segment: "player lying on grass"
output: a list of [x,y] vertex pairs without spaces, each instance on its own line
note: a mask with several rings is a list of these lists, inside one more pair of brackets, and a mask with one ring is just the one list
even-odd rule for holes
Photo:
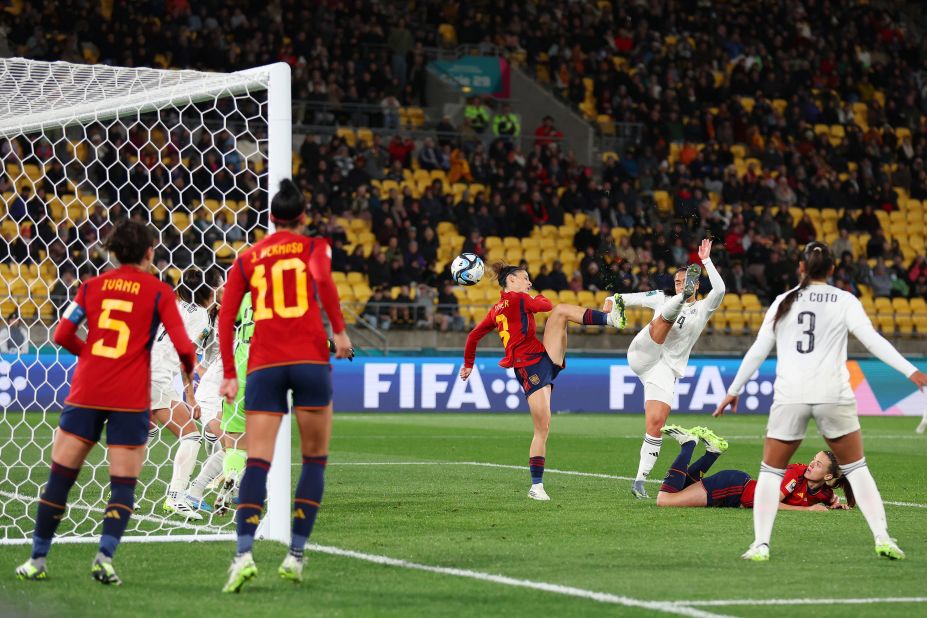
[[755,540],[741,558],[757,562],[769,560],[769,543],[777,511],[776,493],[786,472],[785,467],[805,436],[809,420],[813,418],[830,449],[836,454],[842,474],[846,476],[874,538],[876,555],[894,559],[904,559],[904,553],[889,535],[883,501],[865,459],[856,401],[847,367],[847,339],[850,332],[874,355],[907,377],[921,390],[927,385],[927,376],[908,361],[885,339],[875,331],[859,300],[855,296],[826,283],[834,271],[834,259],[827,245],[813,241],[805,247],[800,264],[801,279],[798,286],[776,298],[767,312],[755,342],[747,352],[726,396],[713,414],[721,415],[729,405],[736,411],[739,392],[773,349],[777,350],[774,396],[767,429],[762,462],[755,491],[754,524]]
[[[254,327],[251,294],[246,293],[236,316],[234,352],[236,371],[239,383],[239,390],[233,403],[226,402],[219,392],[222,378],[222,363],[216,354],[197,387],[196,396],[201,405],[204,424],[211,425],[220,437],[221,445],[204,463],[199,474],[187,492],[197,508],[205,509],[203,497],[207,487],[218,478],[222,478],[214,505],[219,515],[230,508],[237,496],[239,482],[246,464],[245,415],[244,394],[250,345]],[[218,349],[218,336],[213,342]]]
[[[187,336],[171,288],[148,273],[153,257],[154,236],[146,226],[129,220],[116,224],[105,245],[121,266],[84,282],[57,325],[53,340],[77,357],[77,364],[53,442],[49,477],[38,500],[31,558],[15,570],[19,579],[38,580],[47,579],[46,559],[56,530],[65,514],[69,493],[87,456],[106,427],[110,482],[110,498],[104,509],[102,531],[98,551],[91,567],[92,578],[104,584],[121,585],[111,560],[133,513],[135,488],[144,458],[149,423],[151,350],[154,324],[163,323],[188,378],[196,362],[194,346]],[[86,321],[88,334],[86,340],[79,339],[77,329]]]
[[[622,303],[616,303],[610,313],[567,304],[555,305],[541,294],[532,297],[527,293],[532,287],[527,271],[519,267],[497,262],[491,266],[493,276],[501,286],[500,300],[492,307],[487,315],[470,333],[466,343],[463,366],[459,375],[465,381],[471,374],[479,341],[492,330],[497,330],[506,353],[499,365],[505,368],[513,368],[526,396],[534,427],[534,433],[529,452],[529,464],[532,484],[527,496],[536,500],[550,500],[543,486],[543,475],[546,458],[546,444],[550,428],[551,410],[550,402],[553,382],[564,367],[567,344],[567,327],[570,322],[581,325],[613,326],[622,329],[626,324]],[[543,343],[537,339],[534,314],[550,312],[544,328]]]
[[[677,440],[681,446],[680,452],[668,470],[656,500],[657,507],[731,507],[752,508],[756,482],[745,472],[738,470],[724,470],[709,476],[704,476],[728,446],[728,442],[704,426],[687,429],[674,425],[662,427],[663,433]],[[852,492],[846,480],[840,473],[835,455],[830,451],[819,451],[808,465],[796,463],[788,466],[780,488],[779,509],[821,511],[850,508],[855,504]],[[705,454],[694,463],[690,464],[696,445],[701,440],[705,446]],[[843,488],[848,502],[842,504],[834,492],[834,488]]]
[[[198,457],[202,436],[195,420],[200,419],[201,411],[194,395],[192,382],[184,380],[187,402],[181,401],[174,387],[174,383],[182,368],[162,325],[158,330],[152,349],[151,374],[151,418],[167,428],[179,440],[172,467],[172,475],[163,507],[165,511],[188,519],[201,520],[202,516],[186,500],[186,490]],[[210,334],[209,310],[213,304],[215,296],[214,290],[203,271],[192,267],[183,274],[181,283],[177,290],[177,305],[188,336],[201,350]]]
[[239,388],[234,351],[234,326],[245,293],[251,292],[254,306],[254,332],[249,355],[245,399],[248,460],[239,488],[239,504],[236,511],[237,547],[223,592],[239,592],[244,584],[258,574],[252,554],[253,540],[264,509],[268,476],[279,427],[284,420],[289,423],[290,398],[299,430],[302,467],[295,491],[290,548],[278,570],[280,577],[296,582],[302,581],[303,554],[321,504],[331,431],[333,409],[329,343],[321,315],[323,306],[332,327],[336,358],[348,358],[352,352],[331,271],[331,250],[326,240],[303,236],[306,207],[301,190],[286,178],[271,201],[270,214],[277,231],[241,253],[229,271],[219,316],[219,339],[224,377],[219,391],[230,404],[234,402]]
[[659,456],[662,444],[661,429],[667,421],[674,398],[675,382],[683,374],[693,347],[709,319],[721,304],[725,291],[724,281],[710,259],[712,241],[705,238],[699,247],[698,255],[704,266],[711,284],[711,290],[703,300],[696,300],[702,268],[695,264],[677,271],[674,278],[676,295],[667,299],[662,291],[627,294],[618,294],[607,300],[603,309],[608,312],[617,302],[623,302],[625,307],[642,306],[655,310],[655,315],[651,322],[635,336],[627,352],[628,364],[644,385],[645,434],[640,453],[639,467],[632,488],[632,494],[639,499],[649,498],[644,485]]

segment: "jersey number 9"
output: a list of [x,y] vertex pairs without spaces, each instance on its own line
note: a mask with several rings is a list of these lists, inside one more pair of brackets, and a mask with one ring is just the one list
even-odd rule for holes
[[[253,318],[255,322],[271,318],[275,315],[282,318],[298,318],[305,314],[308,309],[308,287],[306,275],[306,265],[300,258],[288,258],[274,263],[270,269],[270,285],[268,283],[266,268],[264,264],[256,266],[250,280],[251,286],[256,289],[256,295]],[[295,295],[295,304],[287,305],[285,294],[284,274],[293,271]],[[268,306],[267,294],[270,287],[272,296],[272,306]]]

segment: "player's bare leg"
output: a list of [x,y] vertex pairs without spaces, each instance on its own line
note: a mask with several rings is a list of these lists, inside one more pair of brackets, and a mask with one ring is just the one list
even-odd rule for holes
[[889,536],[884,506],[880,493],[865,461],[861,431],[858,430],[840,437],[831,439],[825,437],[826,442],[837,458],[840,469],[850,483],[857,505],[864,516],[874,536],[876,554],[891,559],[904,559],[905,555],[894,540]]
[[293,507],[294,517],[289,551],[278,569],[281,578],[297,583],[301,582],[304,562],[304,549],[313,528],[320,506],[324,489],[324,473],[328,456],[333,414],[333,408],[331,404],[322,409],[294,408],[300,435],[301,452],[303,460],[300,476],[297,484]]
[[[18,579],[38,581],[47,579],[46,558],[61,516],[65,511],[67,496],[86,457],[95,444],[57,429],[53,440],[50,476],[41,496],[36,517],[31,558],[18,567],[15,572]],[[53,482],[52,476],[62,477]],[[49,513],[43,512],[50,509]]]
[[193,412],[185,403],[174,401],[169,409],[159,409],[152,412],[152,416],[178,438],[178,444],[172,468],[172,475],[167,496],[163,505],[164,511],[189,519],[202,520],[202,515],[185,500],[185,493],[195,466],[202,438],[193,417]]
[[662,507],[707,507],[707,492],[701,482],[697,482],[676,493],[672,493],[661,491],[657,494],[656,501],[657,506]]
[[549,435],[551,418],[551,409],[550,405],[552,386],[548,385],[529,395],[527,400],[533,424],[534,431],[529,452],[529,460],[532,470],[532,485],[528,493],[529,497],[536,500],[545,501],[550,499],[543,486],[543,468],[546,455],[546,443]]

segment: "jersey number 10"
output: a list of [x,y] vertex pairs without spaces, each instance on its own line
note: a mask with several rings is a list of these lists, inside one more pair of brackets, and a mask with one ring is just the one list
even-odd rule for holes
[[[270,282],[268,282],[266,268],[264,264],[256,266],[249,283],[256,291],[253,318],[255,322],[272,318],[275,315],[282,318],[298,318],[305,314],[308,309],[308,288],[305,262],[298,258],[289,258],[275,262],[270,269]],[[285,296],[284,274],[293,271],[293,285],[295,292],[295,304],[288,305]],[[268,287],[272,293],[271,304],[268,307]]]

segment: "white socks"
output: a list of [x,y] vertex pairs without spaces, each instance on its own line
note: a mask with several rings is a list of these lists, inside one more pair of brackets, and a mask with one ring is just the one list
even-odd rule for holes
[[197,458],[200,447],[201,434],[197,433],[192,433],[181,437],[174,460],[171,482],[169,486],[169,493],[179,493],[184,491],[189,483]]
[[198,475],[188,490],[188,494],[197,499],[202,499],[206,488],[222,471],[225,452],[221,448],[211,454],[204,463]]
[[879,491],[866,463],[865,457],[856,462],[845,465],[839,465],[840,469],[849,481],[858,507],[863,514],[877,542],[888,537],[887,522],[883,503]]
[[653,437],[645,433],[644,440],[640,452],[640,461],[638,470],[636,480],[641,481],[646,479],[652,470],[659,456],[662,444],[662,437]]
[[755,489],[753,512],[755,539],[753,546],[764,544],[769,544],[773,526],[779,506],[780,498],[780,487],[785,473],[784,469],[773,468],[764,462],[761,466]]
[[681,293],[672,297],[663,304],[660,311],[662,317],[669,322],[675,322],[683,306],[685,299]]

